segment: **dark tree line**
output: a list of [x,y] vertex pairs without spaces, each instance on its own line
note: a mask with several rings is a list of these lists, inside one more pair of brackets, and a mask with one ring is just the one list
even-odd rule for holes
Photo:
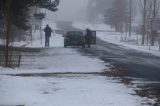
[[[40,7],[41,8],[45,8],[52,11],[56,11],[57,9],[58,4],[59,6],[59,0],[52,1],[50,0],[10,0],[10,4],[8,4],[10,9],[10,15],[11,23],[18,27],[19,29],[23,29],[26,30],[30,27],[26,24],[28,22],[29,18],[28,13],[29,15],[28,10],[29,12],[29,7],[34,6]],[[7,0],[1,0],[0,3],[0,17],[1,19],[5,17],[7,8]]]
[[[29,14],[30,7],[35,6],[41,8],[45,8],[51,11],[56,11],[59,4],[59,0],[51,1],[53,0],[1,0],[0,3],[0,22],[3,22],[4,24],[5,39],[6,41],[4,52],[5,56],[5,65],[6,67],[10,67],[11,60],[10,55],[14,55],[11,53],[13,53],[12,49],[9,44],[10,44],[11,38],[12,38],[16,35],[13,35],[13,32],[17,31],[15,30],[11,30],[16,27],[19,30],[23,30],[24,33],[24,30],[28,30],[30,27],[28,23],[31,18],[32,17],[29,17],[30,12]],[[2,32],[1,29],[0,31]],[[1,34],[0,36],[2,36]],[[13,26],[15,27],[12,27]]]

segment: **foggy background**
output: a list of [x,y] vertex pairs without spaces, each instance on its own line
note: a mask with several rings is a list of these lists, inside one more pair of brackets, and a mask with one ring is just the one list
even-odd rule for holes
[[77,21],[77,20],[81,21],[85,21],[87,16],[87,9],[88,1],[90,0],[61,0],[60,4],[58,8],[59,10],[57,12],[53,13],[54,12],[47,11],[47,19],[53,20],[56,21]]
[[[54,12],[46,11],[47,15],[45,20],[56,21],[74,21],[83,22],[87,22],[91,21],[92,24],[94,20],[95,21],[103,21],[102,19],[98,19],[100,15],[103,16],[105,11],[112,7],[113,0],[61,0],[60,3],[60,5],[58,7],[58,11]],[[138,24],[140,19],[139,20],[140,15],[136,13],[137,9],[136,5],[137,0],[132,0],[132,6],[133,4],[132,10],[132,14],[135,18],[131,21],[138,21]],[[129,5],[129,0],[127,0],[128,2],[128,7]]]

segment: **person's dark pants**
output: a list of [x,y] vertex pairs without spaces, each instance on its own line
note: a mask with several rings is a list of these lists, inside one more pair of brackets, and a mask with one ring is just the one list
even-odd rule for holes
[[45,36],[45,47],[49,47],[49,37],[47,36]]

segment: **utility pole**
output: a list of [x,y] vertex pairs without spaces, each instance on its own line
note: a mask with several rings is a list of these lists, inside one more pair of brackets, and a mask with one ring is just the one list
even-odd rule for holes
[[[152,29],[152,31],[151,35],[152,33],[151,38],[151,46],[154,46],[154,43],[155,37],[157,33],[158,32]],[[154,0],[153,9],[153,17],[151,18],[155,19],[156,17],[156,7],[157,3],[156,5],[157,1],[158,0]]]
[[129,26],[129,38],[131,35],[132,23],[132,0],[130,0],[130,17],[129,21],[130,19]]
[[6,41],[5,54],[5,66],[8,67],[9,51],[9,48],[10,36],[11,22],[11,14],[10,9],[11,11],[10,6],[11,8],[11,2],[13,1],[9,0],[6,0],[6,9],[5,14],[6,28]]
[[145,39],[146,26],[146,2],[147,4],[146,0],[144,0],[143,15],[143,30],[142,41],[142,45],[144,45]]

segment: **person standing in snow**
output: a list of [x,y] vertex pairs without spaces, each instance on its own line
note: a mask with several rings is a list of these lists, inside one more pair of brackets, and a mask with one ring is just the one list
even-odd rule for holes
[[86,43],[88,46],[89,49],[90,47],[92,38],[92,34],[91,30],[87,28],[86,31],[85,39]]
[[49,40],[51,36],[52,30],[49,26],[50,25],[46,25],[45,30],[44,28],[45,36],[45,47],[49,47]]

